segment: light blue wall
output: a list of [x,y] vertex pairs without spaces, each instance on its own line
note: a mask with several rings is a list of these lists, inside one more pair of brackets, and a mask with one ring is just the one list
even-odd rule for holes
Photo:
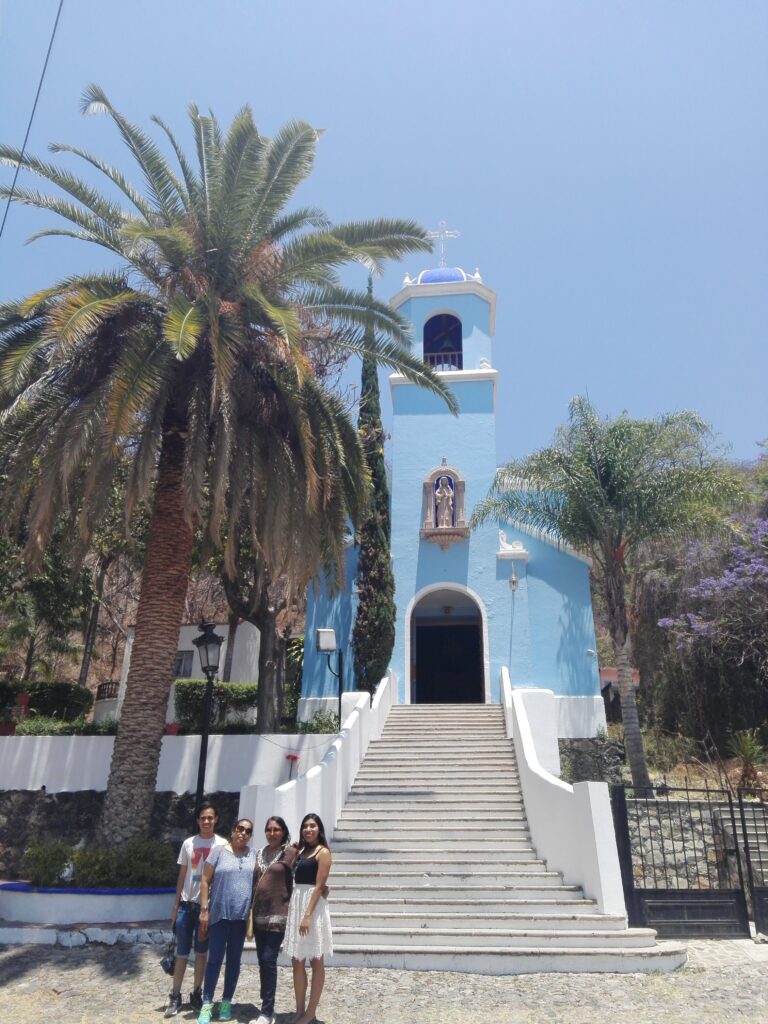
[[[358,565],[358,549],[351,546],[346,551],[344,588],[330,596],[324,580],[319,580],[308,590],[304,659],[302,681],[302,697],[337,696],[337,681],[328,668],[327,656],[316,652],[315,645],[316,629],[321,628],[334,628],[343,653],[345,690],[354,690],[355,686],[351,648],[351,636],[357,609],[358,600],[353,588]],[[332,657],[332,665],[336,671],[336,659]]]

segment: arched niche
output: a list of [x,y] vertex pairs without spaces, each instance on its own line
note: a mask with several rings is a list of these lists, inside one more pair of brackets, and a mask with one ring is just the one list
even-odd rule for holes
[[466,539],[469,535],[469,529],[466,522],[465,499],[465,479],[454,467],[444,464],[430,471],[423,482],[422,521],[419,537],[439,544],[444,551],[453,543]]
[[462,326],[461,321],[453,314],[442,312],[434,315],[427,320],[423,329],[423,361],[436,371],[455,370],[463,370]]

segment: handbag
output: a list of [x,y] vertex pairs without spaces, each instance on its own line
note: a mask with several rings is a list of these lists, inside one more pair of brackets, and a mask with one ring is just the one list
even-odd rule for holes
[[175,952],[176,944],[175,927],[173,939],[168,943],[164,956],[160,959],[160,966],[165,973],[172,976],[174,974],[176,958]]

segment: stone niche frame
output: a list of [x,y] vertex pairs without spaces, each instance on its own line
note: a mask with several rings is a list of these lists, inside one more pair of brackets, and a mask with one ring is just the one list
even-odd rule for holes
[[[422,524],[419,532],[420,538],[439,545],[444,552],[453,544],[467,539],[471,533],[466,521],[465,502],[465,479],[454,467],[444,464],[433,469],[423,481]],[[450,476],[454,483],[454,524],[449,527],[440,527],[435,524],[434,503],[434,487],[440,476]]]

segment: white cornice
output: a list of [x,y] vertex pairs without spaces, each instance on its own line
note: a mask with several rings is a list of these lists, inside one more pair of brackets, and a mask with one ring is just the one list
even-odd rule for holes
[[[438,377],[449,384],[477,381],[491,381],[493,386],[493,411],[495,411],[499,371],[491,368],[484,369],[441,371],[435,371]],[[391,398],[394,398],[394,387],[407,385],[415,387],[421,386],[408,380],[404,375],[395,373],[389,376]]]
[[505,520],[516,529],[540,540],[587,564],[591,568],[592,560],[589,556],[567,544],[555,536],[551,534],[526,525],[516,520]]
[[490,304],[490,317],[489,328],[491,337],[495,331],[496,292],[480,282],[470,280],[462,282],[444,282],[416,285],[406,285],[389,301],[393,309],[397,309],[411,298],[428,297],[444,297],[454,295],[474,294]]

